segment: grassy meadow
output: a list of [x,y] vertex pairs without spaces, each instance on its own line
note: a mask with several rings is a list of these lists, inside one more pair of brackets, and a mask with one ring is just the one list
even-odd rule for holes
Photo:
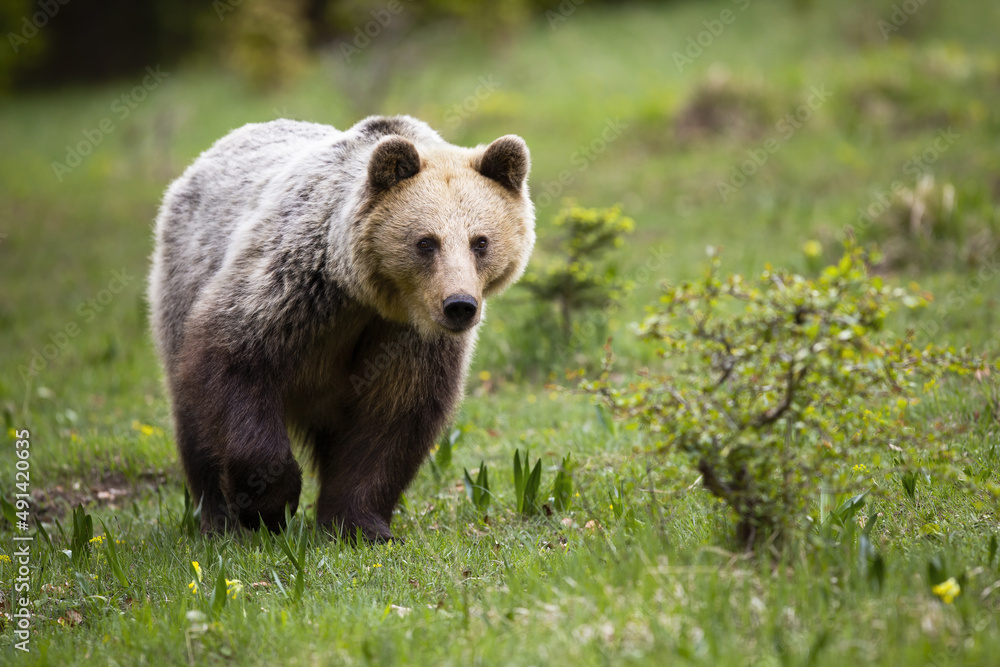
[[[838,257],[847,227],[883,247],[889,260],[875,269],[891,284],[915,284],[934,296],[929,307],[894,315],[892,332],[914,331],[923,344],[965,345],[996,359],[1000,277],[1000,5],[991,2],[927,3],[896,16],[892,2],[714,1],[578,7],[555,20],[544,16],[493,42],[451,27],[427,28],[400,46],[380,36],[348,63],[335,48],[282,90],[258,93],[213,62],[195,59],[116,82],[12,96],[0,102],[0,496],[16,506],[16,472],[30,465],[30,531],[0,520],[0,659],[5,664],[407,664],[990,665],[1000,652],[1000,582],[997,504],[987,494],[923,476],[914,497],[870,460],[872,484],[883,490],[859,518],[882,517],[870,540],[884,557],[884,581],[876,588],[859,571],[856,545],[794,547],[775,555],[747,555],[732,541],[732,515],[700,485],[698,472],[643,428],[608,421],[559,369],[598,369],[608,335],[624,375],[659,362],[655,347],[638,340],[631,327],[657,299],[663,284],[696,277],[707,263],[706,246],[722,247],[723,271],[756,274],[768,263],[811,276]],[[552,219],[567,196],[588,207],[620,206],[637,225],[614,261],[635,286],[606,324],[568,354],[552,359],[532,318],[537,306],[517,287],[490,304],[452,446],[423,467],[392,522],[399,543],[351,547],[315,534],[309,525],[317,485],[308,479],[299,512],[285,533],[202,538],[192,528],[162,378],[148,331],[144,290],[157,204],[169,181],[214,140],[243,123],[287,117],[347,127],[369,113],[407,113],[425,120],[453,144],[475,145],[512,132],[524,137],[533,153],[530,184],[538,215],[537,266],[554,256]],[[1000,409],[995,378],[946,383],[920,403],[917,415],[928,424],[948,423],[949,446],[972,455],[968,476],[996,484]],[[542,490],[547,492],[565,455],[576,461],[569,509],[527,519],[516,513],[511,461],[516,449],[542,461]],[[941,223],[928,235],[886,222],[879,210],[895,192],[920,199]],[[486,463],[493,497],[485,514],[466,498],[462,469],[475,473]],[[17,592],[16,536],[33,535],[27,591]],[[30,650],[16,650],[18,597],[30,598]],[[929,578],[942,571],[962,584],[955,598],[933,593]],[[16,441],[29,430],[30,458],[18,458]]]

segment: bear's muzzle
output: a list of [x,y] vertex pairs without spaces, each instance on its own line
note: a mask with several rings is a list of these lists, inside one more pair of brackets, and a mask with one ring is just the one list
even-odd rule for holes
[[464,331],[476,323],[476,315],[478,311],[478,302],[474,297],[463,294],[448,296],[443,302],[443,310],[447,328],[457,332]]

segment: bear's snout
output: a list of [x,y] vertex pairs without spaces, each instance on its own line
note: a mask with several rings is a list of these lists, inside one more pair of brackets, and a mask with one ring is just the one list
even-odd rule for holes
[[478,310],[478,302],[474,297],[463,294],[448,296],[443,302],[443,310],[445,317],[447,326],[454,331],[462,331],[467,329],[475,323]]

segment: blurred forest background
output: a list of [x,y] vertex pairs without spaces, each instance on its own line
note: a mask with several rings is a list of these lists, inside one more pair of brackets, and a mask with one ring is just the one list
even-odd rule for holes
[[[3,35],[16,35],[0,57],[0,78],[19,90],[70,82],[96,82],[141,71],[145,63],[169,64],[219,58],[257,86],[289,85],[309,57],[341,42],[362,49],[366,39],[380,38],[384,47],[397,45],[414,31],[432,24],[450,30],[472,31],[494,44],[502,43],[515,30],[548,11],[566,14],[584,1],[565,0],[563,6],[542,0],[430,0],[424,3],[407,0],[148,0],[140,2],[109,0],[98,3],[72,0],[4,0],[0,22]],[[616,4],[607,0],[588,0],[589,5]]]

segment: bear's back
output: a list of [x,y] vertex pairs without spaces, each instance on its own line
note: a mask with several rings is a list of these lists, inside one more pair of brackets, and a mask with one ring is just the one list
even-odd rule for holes
[[221,267],[239,225],[254,215],[266,204],[265,199],[279,196],[280,176],[292,166],[297,158],[317,147],[334,145],[343,133],[330,126],[289,120],[278,120],[265,123],[248,124],[223,137],[201,155],[167,190],[157,220],[156,243],[149,289],[152,325],[158,346],[168,364],[179,347],[185,320],[200,291]]

